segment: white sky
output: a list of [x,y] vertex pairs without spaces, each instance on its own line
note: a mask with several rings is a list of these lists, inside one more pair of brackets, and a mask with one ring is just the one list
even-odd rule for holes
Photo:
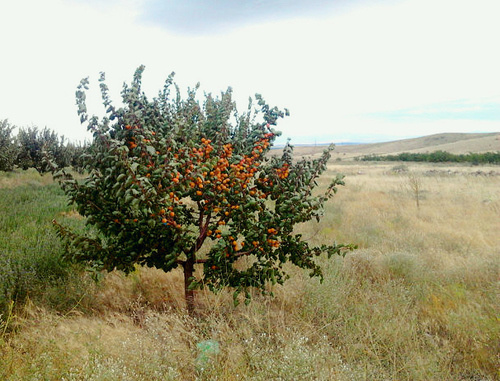
[[[158,22],[148,22],[147,14],[155,14],[154,3],[143,0],[88,2],[76,0],[0,0],[0,117],[18,126],[47,127],[73,140],[88,138],[85,127],[80,125],[76,112],[74,93],[81,78],[89,76],[95,97],[89,104],[90,114],[102,114],[102,108],[97,100],[99,71],[105,71],[113,99],[118,103],[122,83],[131,81],[134,71],[140,64],[146,65],[143,88],[150,97],[156,96],[170,72],[176,71],[176,80],[183,90],[200,82],[203,90],[215,93],[232,86],[240,109],[246,108],[248,97],[260,92],[270,104],[289,108],[292,115],[277,125],[285,137],[292,137],[292,143],[386,140],[445,132],[500,132],[500,21],[500,0],[443,0],[359,1],[345,8],[325,8],[324,12],[308,13],[297,11],[272,21],[263,16],[260,24],[255,17],[237,27],[218,28],[224,20],[214,20],[214,27],[187,33]],[[190,15],[179,13],[184,30],[189,29]]]

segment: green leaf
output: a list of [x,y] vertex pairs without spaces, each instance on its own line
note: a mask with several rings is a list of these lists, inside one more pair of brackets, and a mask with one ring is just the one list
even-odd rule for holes
[[134,173],[138,172],[137,171],[137,167],[138,169],[139,163],[137,162],[135,162],[131,164],[130,167],[131,171]]
[[156,149],[152,146],[148,146],[150,145],[146,146],[146,149],[148,153],[152,156],[154,156],[156,153]]

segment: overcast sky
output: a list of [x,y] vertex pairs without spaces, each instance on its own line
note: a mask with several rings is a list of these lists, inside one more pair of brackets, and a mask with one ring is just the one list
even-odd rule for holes
[[270,104],[289,109],[292,115],[280,123],[279,129],[295,143],[358,141],[380,141],[446,132],[500,132],[500,21],[500,0],[307,0],[123,0],[17,0],[0,2],[0,117],[18,126],[47,127],[74,140],[88,138],[85,127],[80,125],[76,112],[74,93],[81,78],[89,76],[91,83],[90,113],[101,114],[103,110],[98,101],[98,72],[105,71],[113,99],[117,102],[123,82],[130,82],[135,69],[143,63],[146,67],[143,83],[145,92],[151,97],[156,96],[170,72],[176,71],[176,80],[183,90],[200,82],[204,91],[218,93],[231,85],[240,108],[246,108],[248,96],[261,93]]

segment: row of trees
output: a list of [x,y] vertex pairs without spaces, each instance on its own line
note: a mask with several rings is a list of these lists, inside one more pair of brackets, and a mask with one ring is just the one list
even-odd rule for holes
[[59,167],[68,167],[81,168],[81,155],[86,147],[67,141],[64,137],[59,137],[57,133],[47,128],[41,129],[37,127],[20,128],[15,136],[13,132],[17,128],[6,119],[0,121],[0,171],[13,171],[16,167],[25,170],[29,168],[34,168],[41,173],[50,171],[44,152],[50,153],[50,155]]
[[410,153],[406,152],[395,155],[384,155],[380,156],[376,155],[368,155],[361,158],[362,161],[396,161],[419,162],[435,162],[433,163],[446,162],[471,163],[476,165],[481,164],[500,164],[500,152],[471,153],[465,154],[454,154],[440,150],[428,153]]

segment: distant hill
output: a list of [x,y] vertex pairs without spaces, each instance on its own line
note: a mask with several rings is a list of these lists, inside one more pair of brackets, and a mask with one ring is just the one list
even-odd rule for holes
[[[471,152],[476,153],[500,151],[500,133],[442,133],[416,138],[406,139],[388,142],[365,144],[337,145],[332,157],[349,158],[373,154],[379,155],[396,154],[404,152],[412,152],[416,153],[429,152],[440,150],[456,154],[465,154]],[[295,148],[295,152],[297,156],[319,155],[325,148],[325,146],[300,146]]]

